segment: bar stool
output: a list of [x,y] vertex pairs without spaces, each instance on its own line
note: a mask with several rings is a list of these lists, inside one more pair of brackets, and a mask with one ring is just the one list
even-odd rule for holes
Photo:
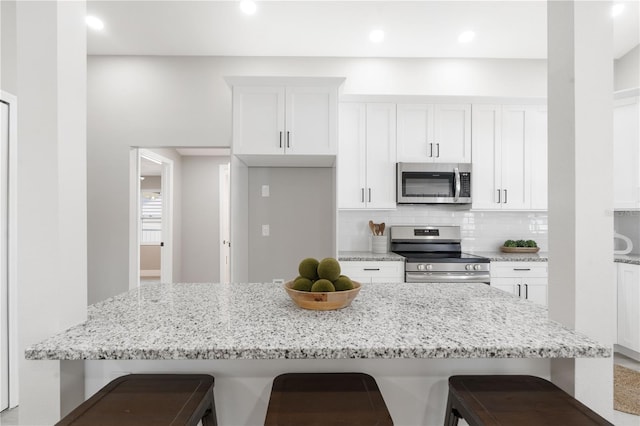
[[140,426],[181,425],[196,426],[200,420],[204,426],[217,426],[213,392],[214,377],[203,374],[131,374],[113,380],[66,416],[55,425],[94,426]]
[[392,426],[393,422],[376,382],[370,375],[359,373],[290,373],[279,375],[274,379],[264,426],[322,426],[339,425],[362,426]]
[[463,418],[471,426],[496,426],[500,425],[537,426],[545,425],[562,426],[613,425],[568,394],[550,382],[538,377],[523,375],[471,375],[467,376],[450,376],[449,381],[449,391],[444,426],[457,426],[459,418]]

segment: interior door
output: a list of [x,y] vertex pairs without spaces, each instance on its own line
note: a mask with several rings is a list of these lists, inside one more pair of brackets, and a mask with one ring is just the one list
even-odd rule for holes
[[0,259],[0,411],[8,408],[9,404],[9,349],[8,282],[8,264],[7,260],[8,246],[7,230],[8,186],[8,157],[9,135],[9,106],[0,100],[0,131],[1,135],[0,142]]
[[225,164],[220,166],[220,226],[220,282],[225,283],[230,282],[230,222],[230,164]]

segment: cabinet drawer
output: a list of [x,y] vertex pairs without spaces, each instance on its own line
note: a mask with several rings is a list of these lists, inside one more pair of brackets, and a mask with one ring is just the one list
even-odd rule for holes
[[378,278],[387,278],[387,281],[395,281],[404,282],[404,262],[398,261],[340,261],[342,274],[352,277],[368,277],[378,282]]
[[548,266],[546,262],[491,262],[491,277],[493,278],[504,277],[506,278],[511,277],[548,277]]

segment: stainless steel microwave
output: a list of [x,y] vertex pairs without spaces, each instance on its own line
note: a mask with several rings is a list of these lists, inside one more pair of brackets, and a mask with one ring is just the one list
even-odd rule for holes
[[397,167],[397,204],[471,204],[471,163],[408,163],[398,162]]

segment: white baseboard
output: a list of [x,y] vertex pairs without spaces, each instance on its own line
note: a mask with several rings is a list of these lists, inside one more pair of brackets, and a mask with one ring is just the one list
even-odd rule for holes
[[614,346],[614,351],[633,359],[637,361],[640,361],[640,352],[635,351],[626,347],[616,344]]
[[140,277],[160,277],[161,275],[161,270],[141,270],[140,273]]

